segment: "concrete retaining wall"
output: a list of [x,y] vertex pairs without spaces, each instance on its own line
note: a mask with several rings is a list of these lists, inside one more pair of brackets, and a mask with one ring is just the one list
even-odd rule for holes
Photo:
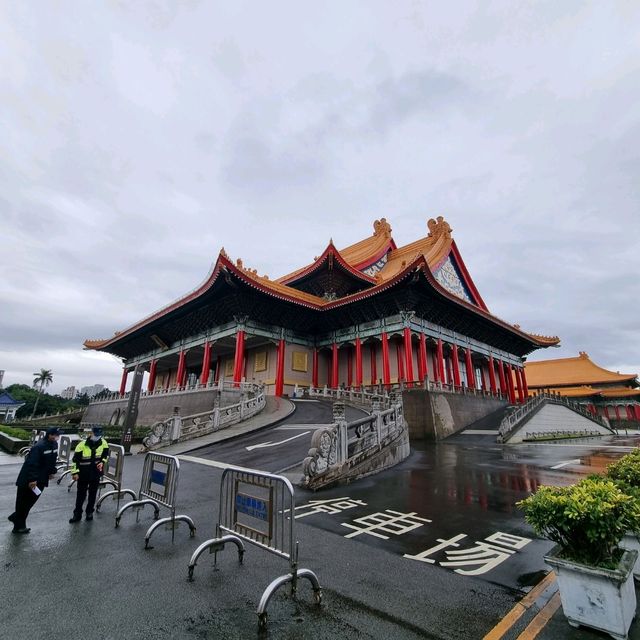
[[[154,423],[169,418],[174,413],[174,407],[179,407],[180,415],[184,416],[202,413],[213,409],[214,400],[218,392],[214,389],[187,391],[171,394],[161,394],[140,397],[138,416],[136,422],[136,426],[150,426]],[[129,398],[93,403],[88,406],[82,420],[82,424],[123,424]],[[219,405],[224,406],[238,402],[240,397],[240,391],[223,391]]]
[[447,393],[438,391],[426,391],[422,389],[410,389],[403,392],[404,415],[409,427],[410,439],[438,441],[450,436],[502,407],[506,406],[507,402],[501,399],[478,396]]
[[30,445],[29,440],[23,440],[12,437],[0,431],[0,448],[10,453],[16,453],[22,448]]

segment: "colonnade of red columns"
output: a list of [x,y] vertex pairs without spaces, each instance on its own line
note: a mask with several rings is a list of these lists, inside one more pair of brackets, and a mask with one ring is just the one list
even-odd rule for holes
[[[524,368],[516,367],[498,360],[497,365],[501,392],[507,395],[511,403],[516,403],[516,386],[519,403],[525,402],[529,395]],[[433,374],[436,382],[452,381],[455,386],[461,386],[459,351],[456,343],[450,346],[450,354],[445,361],[443,340],[439,338],[436,343]],[[402,342],[397,344],[397,354],[399,379],[411,384],[414,380],[412,334],[410,327],[404,327]],[[244,375],[245,347],[245,330],[239,330],[236,334],[233,377],[233,383],[239,383]],[[421,383],[429,375],[426,335],[420,332],[417,355],[418,379]],[[280,397],[283,393],[284,384],[285,341],[281,338],[277,347],[275,394]],[[389,348],[389,337],[385,331],[381,335],[382,357],[382,381],[385,386],[391,384]],[[334,342],[331,347],[331,359],[328,378],[329,387],[337,387],[339,383],[338,344]],[[355,341],[355,383],[359,388],[363,383],[363,359],[361,338],[357,337]],[[199,384],[208,384],[211,367],[211,342],[205,342]],[[465,364],[468,387],[475,388],[476,382],[471,350],[468,346],[465,350]],[[179,388],[186,384],[186,349],[179,352],[176,383]],[[490,355],[488,361],[489,385],[492,394],[498,393],[494,359]],[[372,342],[370,349],[371,384],[377,383],[376,345]],[[318,387],[319,352],[313,349],[312,384]],[[157,358],[150,363],[148,391],[154,392],[156,380]],[[353,384],[353,355],[349,350],[348,359],[348,386]],[[128,369],[124,367],[119,394],[124,395],[127,381]],[[220,358],[218,358],[215,374],[215,382],[219,382],[220,370]],[[640,420],[640,407],[636,407],[636,411]],[[483,374],[482,386],[485,390],[485,379]],[[445,379],[445,366],[448,374]]]

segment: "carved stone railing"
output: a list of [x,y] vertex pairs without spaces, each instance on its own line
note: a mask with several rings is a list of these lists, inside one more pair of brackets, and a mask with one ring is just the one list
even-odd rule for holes
[[327,386],[306,388],[296,385],[294,395],[300,397],[306,393],[319,397],[330,399],[348,399],[355,402],[363,393],[366,397],[387,395],[392,392],[402,392],[408,389],[418,389],[469,396],[503,399],[508,401],[508,395],[499,391],[493,392],[486,390],[474,388],[463,385],[458,385],[443,383],[425,378],[425,381],[404,381],[387,384],[382,384],[332,388]]
[[[249,382],[233,382],[221,380],[218,382],[212,382],[205,384],[201,384],[197,383],[192,385],[178,386],[174,386],[167,388],[158,388],[151,391],[141,391],[140,398],[182,394],[197,391],[214,390],[225,391],[223,390],[236,391],[249,391],[255,387],[255,383]],[[96,404],[118,400],[128,399],[130,392],[122,394],[118,392],[114,392],[109,394],[101,394],[97,397],[91,398],[91,404]]]
[[543,404],[551,404],[562,405],[582,415],[590,420],[611,431],[610,427],[604,419],[592,413],[579,403],[557,394],[544,393],[540,393],[528,399],[528,401],[519,407],[507,413],[501,422],[498,429],[498,442],[502,443],[507,441],[516,428],[534,412],[538,410]]
[[[154,423],[148,436],[144,438],[143,445],[148,449],[155,449],[175,442],[187,440],[209,434],[245,420],[259,413],[266,406],[265,385],[249,383],[241,383],[241,400],[234,404],[223,406],[218,406],[220,395],[217,396],[213,409],[208,411],[183,417],[176,413],[168,419]],[[238,389],[231,382],[229,388]]]
[[[308,455],[303,462],[303,484],[311,488],[317,488],[325,483],[329,477],[339,481],[341,476],[345,477],[353,466],[382,451],[385,447],[401,437],[406,439],[406,452],[408,456],[408,433],[403,411],[402,395],[394,392],[382,396],[358,391],[356,399],[361,402],[369,400],[370,414],[360,419],[348,422],[345,415],[345,403],[340,400],[335,400],[333,406],[333,423],[324,428],[316,430],[313,435]],[[315,390],[310,390],[310,395],[316,395]]]

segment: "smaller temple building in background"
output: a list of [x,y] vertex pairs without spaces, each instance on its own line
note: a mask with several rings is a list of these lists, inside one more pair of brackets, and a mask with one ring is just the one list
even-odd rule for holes
[[18,410],[26,404],[23,402],[16,401],[8,392],[4,391],[0,387],[0,423],[6,423],[14,421]]
[[577,357],[538,361],[526,363],[526,373],[529,395],[544,391],[560,394],[584,405],[595,415],[603,416],[611,420],[619,420],[640,421],[640,385],[637,374],[623,374],[600,367],[591,360],[586,352],[580,352]]

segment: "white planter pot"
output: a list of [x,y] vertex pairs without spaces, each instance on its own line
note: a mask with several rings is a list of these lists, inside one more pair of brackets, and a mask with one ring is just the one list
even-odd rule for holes
[[557,545],[544,559],[553,568],[557,576],[563,610],[569,624],[575,627],[582,625],[604,631],[619,640],[626,640],[628,631],[636,611],[636,596],[632,570],[639,552],[632,550],[625,550],[617,568],[613,570],[592,567],[567,560],[558,557],[560,549]]
[[620,543],[620,547],[624,549],[634,550],[638,551],[638,557],[634,565],[633,572],[634,577],[636,580],[640,580],[640,540],[637,534],[633,533],[627,533],[623,538]]

